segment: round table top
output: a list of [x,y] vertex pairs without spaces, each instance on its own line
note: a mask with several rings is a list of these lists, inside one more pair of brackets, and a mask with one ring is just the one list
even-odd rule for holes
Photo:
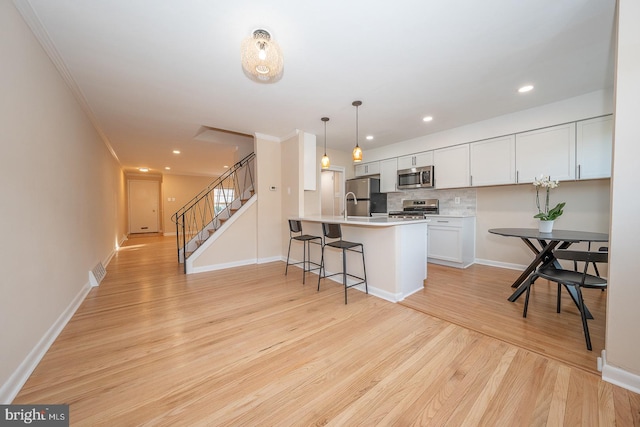
[[549,233],[542,233],[536,228],[495,228],[487,230],[491,233],[504,236],[526,238],[530,238],[542,240],[551,240],[573,242],[589,241],[596,242],[607,242],[609,239],[608,234],[595,232],[567,230],[554,230]]

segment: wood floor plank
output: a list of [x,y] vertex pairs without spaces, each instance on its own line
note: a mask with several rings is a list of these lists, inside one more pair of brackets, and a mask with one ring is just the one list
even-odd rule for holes
[[[493,288],[501,274],[482,268],[465,272],[430,269],[431,293],[419,295],[406,305],[394,304],[351,289],[347,306],[341,285],[328,281],[318,293],[311,280],[302,286],[301,270],[293,267],[285,278],[283,261],[185,276],[175,259],[174,238],[132,237],[111,261],[102,284],[91,291],[17,396],[13,403],[68,403],[72,426],[357,425],[568,425],[594,419],[601,424],[613,421],[618,425],[640,425],[639,396],[600,380],[592,371],[545,356],[556,339],[536,338],[541,332],[524,332],[540,349],[512,345],[513,338],[495,339],[498,323],[518,314],[517,303],[496,314],[498,321],[493,325],[484,317],[481,325],[470,328],[411,307],[442,297],[442,310],[462,311],[436,283],[466,283],[478,297],[463,304],[468,316],[484,316],[493,298],[484,287]],[[543,310],[556,299],[536,290],[536,310]],[[464,285],[450,289],[456,299],[465,295]]]

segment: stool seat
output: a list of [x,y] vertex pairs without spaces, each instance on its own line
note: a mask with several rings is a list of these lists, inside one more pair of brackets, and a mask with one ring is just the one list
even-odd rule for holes
[[[310,244],[313,243],[322,246],[322,237],[306,234],[302,234],[302,225],[300,220],[288,220],[290,232],[290,238],[287,258],[285,272],[285,277],[288,273],[288,265],[298,265],[302,264],[303,268],[303,284],[305,284],[306,272],[320,270],[321,265],[310,260]],[[294,240],[303,242],[303,260],[300,262],[290,263],[291,242]],[[317,268],[310,268],[313,264]]]
[[339,240],[339,241],[330,242],[326,243],[327,246],[334,247],[340,249],[350,249],[358,246],[362,246],[362,244],[348,241]]
[[[342,275],[345,297],[345,304],[347,304],[347,292],[348,288],[364,283],[365,285],[365,291],[368,295],[368,288],[366,276],[366,270],[363,244],[358,242],[354,242],[342,240],[341,228],[340,224],[328,223],[322,223],[323,230],[322,247],[322,251],[318,281],[318,292],[320,289],[320,282],[322,278],[338,275]],[[342,272],[334,273],[327,276],[324,261],[324,253],[327,246],[342,250]],[[347,272],[346,257],[347,250],[348,251],[361,253],[364,277],[360,277]],[[356,283],[348,284],[347,280],[348,276],[361,281]],[[336,240],[327,242],[327,238]]]

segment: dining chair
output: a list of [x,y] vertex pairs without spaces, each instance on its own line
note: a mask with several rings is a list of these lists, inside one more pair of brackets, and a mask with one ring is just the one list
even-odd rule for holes
[[601,251],[585,251],[563,250],[556,250],[553,255],[558,259],[584,263],[584,268],[580,271],[570,270],[556,267],[552,265],[547,266],[536,271],[529,276],[526,287],[526,296],[524,306],[523,315],[526,319],[531,288],[538,277],[557,283],[557,313],[561,312],[561,292],[562,286],[575,288],[577,300],[578,308],[580,312],[587,349],[592,350],[591,341],[585,311],[585,306],[582,294],[582,288],[606,289],[607,285],[606,279],[596,275],[589,274],[587,271],[590,263],[606,263],[608,259],[608,253]]

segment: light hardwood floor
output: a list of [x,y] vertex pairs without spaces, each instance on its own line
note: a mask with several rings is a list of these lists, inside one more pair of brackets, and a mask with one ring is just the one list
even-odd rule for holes
[[[131,238],[110,263],[102,285],[92,291],[31,376],[13,403],[69,403],[71,425],[109,426],[168,425],[173,426],[225,425],[241,426],[292,425],[386,425],[485,426],[578,425],[625,426],[640,425],[640,396],[600,380],[595,374],[408,307],[350,289],[349,304],[344,306],[341,285],[327,281],[318,294],[313,280],[302,286],[300,269],[293,268],[285,278],[283,262],[184,276],[175,260],[175,239],[158,237]],[[543,309],[533,300],[531,314]]]
[[606,293],[596,289],[583,289],[585,302],[595,318],[588,321],[593,351],[587,350],[579,311],[566,291],[562,289],[562,300],[561,313],[556,313],[557,284],[538,279],[532,288],[527,318],[522,318],[525,294],[513,303],[507,300],[514,290],[510,286],[519,275],[520,271],[475,265],[464,270],[429,264],[428,277],[423,290],[408,297],[401,304],[442,319],[499,339],[577,367],[597,374],[597,359],[604,347],[606,306]]

